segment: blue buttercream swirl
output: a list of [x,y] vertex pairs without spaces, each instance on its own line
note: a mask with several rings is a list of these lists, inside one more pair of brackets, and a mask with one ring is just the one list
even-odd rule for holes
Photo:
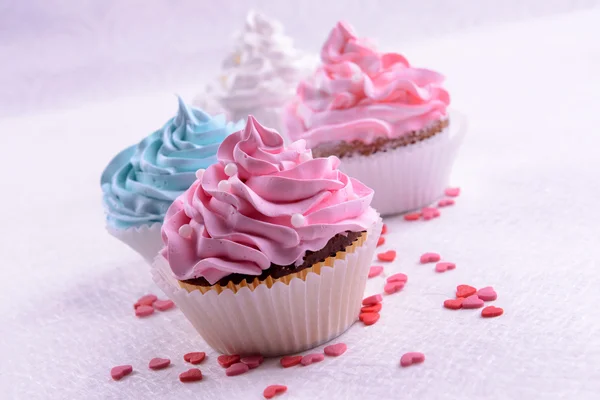
[[217,161],[217,151],[221,143],[229,134],[242,128],[241,122],[235,124],[227,123],[225,115],[211,116],[199,109],[188,106],[179,98],[179,107],[177,115],[169,120],[163,127],[144,139],[138,144],[123,150],[108,164],[101,177],[101,184],[103,192],[103,201],[108,223],[114,227],[124,229],[162,222],[166,212],[171,203],[195,181],[195,172],[199,169],[205,169]]

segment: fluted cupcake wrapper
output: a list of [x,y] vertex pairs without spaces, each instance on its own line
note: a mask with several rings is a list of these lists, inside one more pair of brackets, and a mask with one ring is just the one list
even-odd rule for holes
[[341,159],[340,170],[348,175],[357,179],[375,191],[372,205],[383,216],[405,212],[427,206],[442,196],[449,183],[450,175],[455,158],[466,131],[466,119],[462,114],[452,111],[450,115],[450,124],[444,131],[417,143],[395,149],[366,156],[345,157]]
[[156,257],[152,270],[154,281],[177,306],[209,345],[217,351],[226,354],[261,354],[265,356],[276,356],[304,351],[331,340],[346,331],[358,318],[369,269],[382,226],[380,217],[368,230],[366,240],[351,253],[347,253],[343,259],[336,259],[331,267],[322,267],[319,274],[311,272],[303,279],[295,278],[286,283],[276,282],[270,287],[262,283],[253,290],[244,286],[235,293],[230,290],[224,290],[220,293],[211,289],[204,294],[197,290],[189,291],[181,288],[178,281],[174,278],[166,259],[161,256]]
[[109,225],[106,226],[107,231],[112,235],[126,244],[142,256],[148,264],[152,264],[154,259],[157,255],[164,245],[161,236],[162,223],[155,223],[151,225],[145,225],[138,227],[132,227],[125,229],[116,228]]

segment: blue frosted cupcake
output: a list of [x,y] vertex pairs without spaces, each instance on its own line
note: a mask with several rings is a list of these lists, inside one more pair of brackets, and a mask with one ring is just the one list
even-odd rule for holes
[[144,139],[138,144],[123,150],[108,164],[101,177],[107,231],[134,249],[150,263],[162,247],[161,228],[164,216],[170,204],[196,180],[196,170],[207,168],[216,161],[216,155],[220,144],[229,134],[242,128],[242,124],[228,123],[224,115],[212,116],[196,108],[188,106],[179,97],[179,108],[176,116],[170,119],[163,127]]

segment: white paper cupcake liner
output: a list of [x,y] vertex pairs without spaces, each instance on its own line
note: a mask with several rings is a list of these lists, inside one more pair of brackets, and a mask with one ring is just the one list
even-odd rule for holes
[[236,294],[231,290],[225,290],[218,295],[213,289],[204,294],[197,290],[189,292],[181,288],[173,275],[166,259],[159,255],[155,260],[152,271],[154,281],[177,306],[209,345],[217,351],[226,354],[261,354],[265,356],[276,356],[301,352],[331,340],[346,331],[358,318],[369,269],[382,226],[380,217],[368,231],[366,241],[351,254],[347,254],[344,260],[336,260],[333,267],[323,267],[320,274],[310,272],[305,280],[293,278],[288,285],[277,281],[270,289],[263,283],[253,291],[244,286]]
[[344,173],[357,179],[375,191],[374,198],[371,205],[383,216],[414,210],[429,205],[443,195],[444,190],[448,186],[453,163],[466,131],[466,119],[462,114],[452,111],[449,116],[450,124],[444,131],[418,143],[398,148],[390,151],[380,152],[367,156],[355,156],[342,158],[340,168]]
[[147,263],[152,264],[154,259],[157,255],[164,245],[161,236],[162,223],[155,223],[151,225],[145,225],[138,227],[133,227],[125,229],[120,229],[107,225],[106,228],[109,233],[126,244],[141,255],[145,259]]

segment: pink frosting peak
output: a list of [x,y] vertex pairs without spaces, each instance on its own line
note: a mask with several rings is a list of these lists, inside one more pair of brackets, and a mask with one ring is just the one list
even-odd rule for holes
[[374,192],[358,181],[350,178],[338,170],[340,161],[335,157],[313,159],[303,139],[285,147],[281,136],[275,131],[262,126],[250,115],[245,128],[227,137],[219,147],[217,163],[210,166],[190,188],[174,201],[167,212],[161,233],[166,247],[161,252],[168,260],[174,275],[181,280],[203,277],[213,284],[231,273],[258,275],[272,264],[291,265],[302,260],[306,252],[320,250],[334,235],[350,231],[365,231],[377,218],[374,210],[369,206]]
[[425,128],[428,124],[446,117],[450,99],[447,91],[442,88],[443,76],[435,71],[412,67],[402,55],[395,53],[380,53],[368,41],[356,37],[351,27],[340,21],[331,32],[321,51],[322,64],[311,79],[300,83],[296,97],[286,109],[286,126],[288,134],[293,140],[305,139],[309,148],[327,142],[359,140],[369,144],[380,137],[392,138]]

